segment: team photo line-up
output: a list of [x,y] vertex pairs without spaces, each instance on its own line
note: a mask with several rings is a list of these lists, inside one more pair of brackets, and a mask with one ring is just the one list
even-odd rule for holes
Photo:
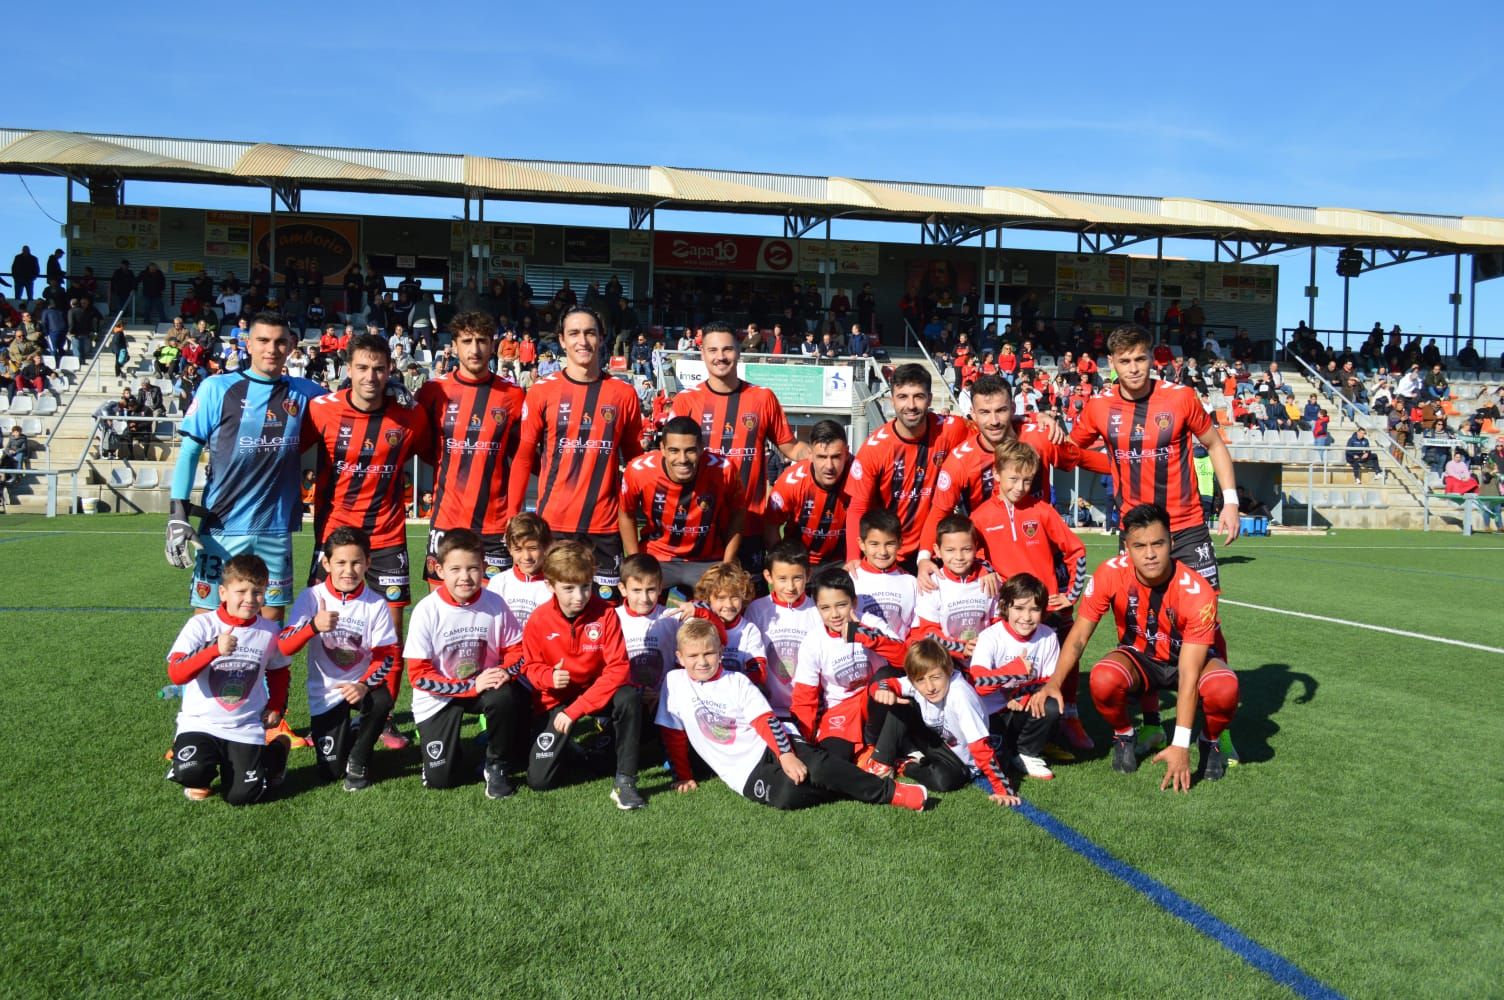
[[[1227,545],[1239,532],[1232,458],[1193,391],[1152,378],[1151,335],[1137,326],[1114,330],[1106,345],[1116,380],[1090,399],[1068,430],[1051,415],[1015,416],[1010,384],[990,374],[972,384],[970,419],[931,412],[931,375],[920,365],[900,364],[889,378],[894,415],[852,453],[842,425],[825,419],[799,442],[773,392],[738,377],[739,337],[715,323],[703,331],[704,382],[677,395],[650,451],[637,393],[602,369],[603,322],[591,308],[570,307],[557,323],[562,368],[524,390],[492,371],[497,328],[484,313],[462,313],[451,323],[458,368],[406,393],[379,334],[351,341],[346,384],[334,392],[285,371],[294,338],[284,317],[261,313],[250,322],[245,367],[206,378],[183,418],[166,539],[167,562],[192,573],[190,617],[168,652],[168,678],[183,691],[167,776],[192,800],[262,801],[283,780],[291,747],[311,743],[320,777],[355,792],[371,786],[375,744],[406,745],[389,720],[406,674],[424,785],[432,790],[479,782],[492,800],[592,777],[608,778],[617,808],[642,809],[638,763],[667,761],[677,793],[714,774],[740,795],[785,810],[843,798],[923,810],[929,795],[975,784],[1000,805],[1017,805],[1016,779],[1052,780],[1051,765],[1094,747],[1077,714],[1080,661],[1101,618],[1112,615],[1118,644],[1089,669],[1089,695],[1111,731],[1111,768],[1131,774],[1148,753],[1165,766],[1160,788],[1189,791],[1199,706],[1198,778],[1218,780],[1237,759],[1226,734],[1240,694],[1218,620],[1218,566],[1192,458],[1204,446],[1226,500],[1215,529]],[[1049,502],[1051,472],[1078,466],[1111,476],[1121,553],[1089,572],[1084,546]],[[413,609],[402,470],[416,457],[435,470],[424,573],[429,590]],[[296,594],[291,539],[304,520],[299,468],[312,449],[314,558],[304,590]],[[285,722],[292,657],[307,649],[308,742]],[[460,733],[466,714],[484,718],[483,760],[468,759]],[[1173,733],[1159,719],[1159,691],[1175,692]],[[769,448],[792,464],[769,481]],[[196,501],[194,479],[206,452],[209,465]]]

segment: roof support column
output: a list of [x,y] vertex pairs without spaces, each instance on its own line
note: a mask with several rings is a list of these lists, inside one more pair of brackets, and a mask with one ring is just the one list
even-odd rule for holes
[[1476,293],[1477,281],[1476,254],[1470,256],[1470,289],[1468,298],[1469,306],[1469,340],[1473,340],[1476,336],[1475,330],[1476,312]]
[[1344,275],[1343,282],[1343,299],[1342,322],[1343,337],[1342,341],[1344,351],[1346,347],[1349,318],[1350,290],[1350,277]]
[[463,196],[463,219],[464,249],[462,257],[462,284],[468,283],[470,276],[470,258],[474,247],[470,221],[470,198],[468,188]]
[[1308,301],[1308,317],[1307,324],[1314,331],[1316,319],[1315,318],[1316,300],[1318,293],[1316,274],[1317,262],[1317,248],[1314,244],[1310,249],[1309,284],[1305,291]]
[[1462,254],[1454,254],[1454,287],[1450,299],[1452,307],[1452,348],[1451,353],[1455,358],[1458,348],[1458,339],[1460,330],[1461,280]]
[[276,273],[276,231],[277,209],[277,194],[276,185],[273,181],[270,188],[270,214],[268,248],[269,258],[268,267],[270,275],[270,281],[275,285]]
[[[1158,237],[1156,243],[1155,309],[1150,318],[1150,329],[1152,333],[1160,329],[1162,310],[1161,306],[1163,278],[1163,237]],[[1156,343],[1159,337],[1155,337]]]
[[649,249],[646,296],[648,304],[647,314],[649,318],[649,326],[653,326],[653,313],[656,302],[655,285],[656,216],[656,209],[648,211],[647,220]]

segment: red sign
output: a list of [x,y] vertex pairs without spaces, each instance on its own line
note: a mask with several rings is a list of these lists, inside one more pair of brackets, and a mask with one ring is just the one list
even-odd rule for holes
[[656,267],[663,269],[691,269],[696,270],[793,272],[797,266],[793,245],[784,239],[744,236],[686,233],[659,232],[655,234],[654,254]]

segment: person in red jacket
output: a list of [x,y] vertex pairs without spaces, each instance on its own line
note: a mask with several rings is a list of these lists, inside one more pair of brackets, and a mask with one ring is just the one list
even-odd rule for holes
[[508,720],[492,731],[490,738],[503,747],[514,746],[517,724],[525,718],[545,720],[530,747],[527,771],[528,786],[539,792],[556,786],[563,777],[569,756],[578,752],[570,739],[571,730],[583,717],[609,710],[614,727],[615,771],[611,800],[619,809],[641,809],[647,804],[636,787],[642,711],[640,692],[629,680],[630,665],[616,609],[591,590],[597,567],[589,547],[577,540],[564,540],[550,548],[541,567],[554,599],[534,609],[523,631],[523,676],[531,688],[531,698],[521,684],[504,689],[515,708]]

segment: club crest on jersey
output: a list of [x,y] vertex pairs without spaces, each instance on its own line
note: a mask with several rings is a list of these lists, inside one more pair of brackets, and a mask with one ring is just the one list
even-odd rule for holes
[[208,598],[210,591],[210,584],[206,582],[199,582],[195,584],[195,592],[199,598]]
[[948,490],[951,486],[952,480],[948,472],[942,470],[939,474],[937,479],[936,486],[936,490]]
[[289,416],[296,416],[299,411],[298,400],[289,398],[283,401],[282,407],[285,413]]
[[1023,530],[1026,537],[1032,539],[1037,535],[1039,528],[1039,522],[1035,521],[1028,521],[1023,526]]
[[601,638],[602,632],[601,628],[597,623],[592,623],[586,627],[585,634],[588,641],[595,642],[599,642]]
[[705,496],[700,496],[696,501],[698,507],[703,511],[708,512],[712,505],[711,497]]
[[385,432],[385,439],[388,445],[392,447],[396,447],[401,443],[402,437],[402,432],[397,429],[390,429]]
[[755,431],[758,422],[756,414],[748,413],[741,416],[741,424],[749,431]]
[[1171,425],[1172,419],[1168,412],[1154,414],[1153,419],[1155,424],[1161,431],[1165,431],[1169,429]]
[[616,420],[617,414],[617,408],[613,405],[608,405],[600,407],[600,418],[607,424],[611,424]]
[[501,407],[495,407],[490,410],[490,415],[496,424],[500,424],[504,423],[508,415],[507,410]]

